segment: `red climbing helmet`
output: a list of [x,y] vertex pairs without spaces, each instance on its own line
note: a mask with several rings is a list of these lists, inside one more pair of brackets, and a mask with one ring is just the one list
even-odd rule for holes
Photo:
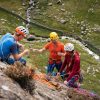
[[28,28],[27,30],[26,28],[22,26],[18,26],[15,30],[17,34],[23,35],[25,38],[27,34],[29,34]]

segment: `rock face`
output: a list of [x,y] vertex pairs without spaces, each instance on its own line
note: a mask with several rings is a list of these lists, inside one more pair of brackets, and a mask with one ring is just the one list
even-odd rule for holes
[[[42,79],[43,79],[43,77],[38,77],[40,78],[41,78],[41,79],[37,80],[39,81],[36,81],[36,85],[35,83],[36,87],[34,97],[39,100],[100,100],[100,99],[97,95],[93,94],[86,90],[82,89],[77,89],[69,88],[61,83],[58,84],[60,84],[60,88],[50,88],[50,84],[48,84],[42,80],[42,81],[40,80]],[[38,75],[41,76],[41,75],[42,74]]]
[[30,94],[26,92],[21,88],[19,84],[18,84],[14,81],[12,80],[0,71],[0,100],[33,100],[34,99]]
[[[0,73],[0,100],[100,100],[100,98],[96,95],[94,96],[93,94],[89,95],[86,92],[85,96],[84,93],[82,94],[79,93],[79,90],[77,93],[75,89],[72,89],[67,87],[62,84],[60,84],[61,88],[52,88],[48,87],[48,85],[43,82],[45,80],[42,80],[43,79],[43,76],[42,78],[40,77],[41,79],[39,80],[35,80],[36,81],[35,84],[34,94],[32,95],[31,95],[28,93],[23,89],[21,87],[18,83],[13,80],[3,73],[3,70],[8,67],[9,67],[9,66],[5,64],[0,62],[0,70],[1,68]],[[50,83],[49,81],[48,83]]]

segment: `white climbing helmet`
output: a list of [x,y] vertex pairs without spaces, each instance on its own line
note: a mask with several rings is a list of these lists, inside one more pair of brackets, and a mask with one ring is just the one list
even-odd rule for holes
[[29,33],[28,29],[22,26],[18,26],[15,30],[17,34],[23,35],[25,37],[28,33],[29,35]]
[[74,49],[74,45],[71,43],[66,43],[64,47],[64,50],[67,51],[73,51]]

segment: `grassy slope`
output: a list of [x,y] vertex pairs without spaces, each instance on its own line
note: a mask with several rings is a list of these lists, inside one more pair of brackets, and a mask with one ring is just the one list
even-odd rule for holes
[[[81,25],[77,26],[76,22],[79,21],[79,22],[84,21],[85,21],[85,23],[89,24],[90,27],[93,27],[95,23],[96,24],[100,25],[100,1],[98,0],[97,1],[96,3],[96,0],[63,0],[64,5],[59,5],[54,2],[56,1],[50,1],[50,0],[48,1],[53,3],[52,6],[47,6],[48,2],[47,4],[46,0],[39,0],[40,2],[39,9],[40,7],[40,13],[38,13],[34,15],[34,12],[33,15],[35,16],[32,16],[38,20],[34,20],[37,21],[50,27],[62,30],[71,34],[75,34],[82,37],[82,38],[86,40],[86,39],[91,42],[92,42],[92,44],[100,48],[100,44],[97,42],[100,41],[100,36],[98,32],[91,32],[86,34],[88,35],[82,35],[80,34],[81,30],[80,32]],[[66,24],[62,24],[58,21],[57,20],[58,17],[58,20],[62,18],[63,19],[67,20],[67,23]],[[93,13],[92,11],[88,12],[92,7],[93,9]],[[65,9],[65,12],[61,11],[61,9]],[[45,4],[42,2],[45,1]]]
[[[10,14],[7,13],[2,11],[1,9],[0,11],[0,30],[1,34],[5,34],[5,32],[14,32],[15,27],[20,25],[24,25],[25,27],[25,23],[21,20],[19,20],[19,19],[15,17],[10,15]],[[20,0],[14,1],[15,0],[10,0],[10,2],[9,2],[6,0],[0,0],[0,6],[3,7],[8,10],[13,11],[15,12],[13,13],[19,14],[22,16],[20,17],[26,18],[26,11],[25,13],[27,6],[28,8],[28,1],[26,2],[26,6],[22,6],[22,2]],[[34,25],[33,25],[31,26],[30,27],[30,32],[31,34],[35,33],[37,35],[43,35],[41,36],[45,35],[44,36],[46,35],[47,37],[49,32],[50,34],[50,31],[40,28],[38,30],[38,27]],[[5,19],[7,21],[4,21]],[[3,18],[4,20],[2,20]]]
[[10,15],[11,14],[6,13],[1,10],[0,11],[0,32],[1,34],[5,34],[7,32],[12,32],[13,33],[15,28],[20,25],[25,25],[25,23],[21,20],[15,17]]
[[[13,33],[15,28],[18,26],[22,25],[25,26],[25,23],[21,20],[7,13],[2,11],[1,9],[0,12],[0,34],[6,34],[4,33],[9,32]],[[44,35],[48,36],[48,33],[50,33],[50,31],[40,28],[36,27],[38,26],[33,25],[31,26],[30,27],[30,32],[31,34],[34,33],[38,35],[42,34],[40,35],[44,36],[42,35],[46,36]]]
[[[31,15],[34,21],[35,21],[50,27],[62,30],[71,34],[75,34],[81,37],[86,40],[90,41],[92,44],[98,48],[100,48],[100,42],[99,44],[100,38],[100,33],[96,32],[87,32],[87,35],[81,35],[80,32],[81,25],[77,26],[76,22],[79,21],[79,22],[84,21],[86,22],[84,23],[89,25],[89,27],[93,27],[95,23],[96,24],[100,25],[100,0],[67,0],[63,0],[63,5],[60,4],[60,5],[55,2],[57,1],[45,0],[39,0],[39,2],[38,7],[40,8],[35,9],[36,11],[37,12],[33,11],[33,13]],[[22,6],[22,1],[18,0],[17,1],[11,0],[9,2],[6,0],[0,0],[0,6],[12,11],[15,11],[15,13],[19,14],[23,17],[26,18],[26,14],[25,11],[28,6],[28,0],[26,1],[26,5],[24,6]],[[49,31],[46,31],[45,33],[44,29],[42,34],[38,29],[36,32],[37,28],[36,26],[32,26],[32,28],[30,28],[30,32],[33,33],[35,33],[39,35],[43,35],[43,34],[48,35]],[[65,24],[61,24],[58,20],[57,22],[57,17],[59,21],[61,18],[67,20],[67,23]],[[49,3],[52,2],[53,4],[52,6],[48,6],[48,2]],[[89,8],[90,9],[93,8],[93,13],[92,11],[88,12]],[[61,9],[65,9],[65,12],[61,11]],[[38,13],[37,10],[40,10]]]
[[[7,13],[2,11],[1,9],[0,12],[0,30],[1,34],[5,34],[5,32],[14,32],[15,27],[19,25],[24,25],[24,23],[20,20],[15,17],[10,15],[10,14]],[[24,15],[25,16],[24,12],[25,14],[25,10],[23,6],[22,8],[21,1],[19,0],[17,0],[17,2],[14,0],[10,0],[10,2],[7,1],[9,0],[0,0],[0,6],[3,7],[8,10],[13,11],[16,13],[21,15],[22,17]]]
[[[100,81],[99,83],[100,79],[100,72],[95,72],[95,75],[93,76],[92,77],[94,70],[93,72],[93,68],[96,69],[100,70],[99,65],[100,67],[100,63],[96,62],[93,58],[84,51],[79,45],[75,44],[77,46],[75,46],[78,51],[80,52],[81,56],[81,66],[82,68],[85,72],[84,77],[85,77],[84,81],[83,85],[84,83],[83,87],[92,91],[92,90],[98,93],[99,95],[100,93],[100,85],[99,87]],[[4,19],[8,21],[5,21],[5,24],[4,21],[0,20],[0,30],[2,34],[2,32],[4,33],[9,31],[10,32],[14,32],[14,28],[18,25],[23,25],[23,22],[22,21],[17,19],[17,18],[10,15],[4,12],[0,11],[0,19]],[[38,67],[41,71],[45,72],[45,70],[44,65],[45,67],[47,63],[47,59],[48,53],[46,52],[47,53],[40,54],[34,53],[30,54],[30,58],[25,58],[27,59],[29,63],[31,63],[33,67]],[[31,32],[35,32],[37,34],[45,34],[45,35],[49,33],[49,31],[39,28],[35,26],[31,26]],[[32,44],[34,48],[40,48],[46,43],[34,43]],[[90,72],[88,73],[86,73],[87,69],[90,65]],[[26,43],[26,47],[28,47],[29,44]],[[46,22],[47,21],[49,20],[45,18]],[[52,22],[50,25],[51,28],[52,24]],[[63,41],[65,43],[66,41],[67,40]],[[0,0],[0,4],[1,6],[1,2]],[[55,23],[55,25],[59,25],[57,24]],[[52,21],[54,21],[53,18]],[[98,35],[95,36],[98,37]],[[2,3],[4,2],[3,0]],[[6,0],[5,2],[7,2]],[[10,5],[9,7],[11,7]],[[96,75],[96,77],[94,76]],[[52,12],[53,14],[53,11]]]
[[25,8],[25,6],[22,6],[22,1],[20,0],[15,1],[17,0],[9,0],[9,3],[8,0],[0,0],[0,6],[3,7],[8,10],[13,11],[13,12],[25,17],[25,9],[27,6],[27,4]]

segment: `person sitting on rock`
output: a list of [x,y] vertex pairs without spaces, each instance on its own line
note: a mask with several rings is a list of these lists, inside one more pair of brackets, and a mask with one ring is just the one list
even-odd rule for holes
[[23,56],[29,52],[29,50],[27,49],[23,50],[23,52],[19,53],[19,48],[24,46],[17,41],[19,41],[23,39],[25,36],[26,38],[26,36],[29,32],[27,29],[22,26],[18,26],[15,30],[15,32],[13,36],[11,33],[6,33],[5,36],[4,34],[0,40],[0,60],[3,62],[5,62],[9,64],[14,64],[15,61],[19,61],[23,64],[25,65],[26,64],[26,60],[21,57]]
[[44,51],[48,50],[50,53],[48,61],[47,71],[47,75],[52,75],[53,73],[54,68],[57,67],[55,68],[59,71],[61,67],[62,63],[61,57],[62,56],[58,55],[58,52],[64,53],[65,52],[64,49],[64,44],[62,43],[58,40],[59,38],[57,33],[55,32],[51,32],[50,35],[50,39],[51,41],[46,44],[43,48],[38,50],[39,49],[33,49],[33,51],[37,51],[41,53]]
[[66,45],[65,43],[64,49],[66,52],[64,61],[61,67],[61,68],[57,74],[57,75],[66,76],[65,79],[64,84],[70,87],[77,88],[78,86],[77,82],[75,82],[79,79],[80,75],[80,57],[78,52],[74,50],[74,45],[71,43],[67,43]]

